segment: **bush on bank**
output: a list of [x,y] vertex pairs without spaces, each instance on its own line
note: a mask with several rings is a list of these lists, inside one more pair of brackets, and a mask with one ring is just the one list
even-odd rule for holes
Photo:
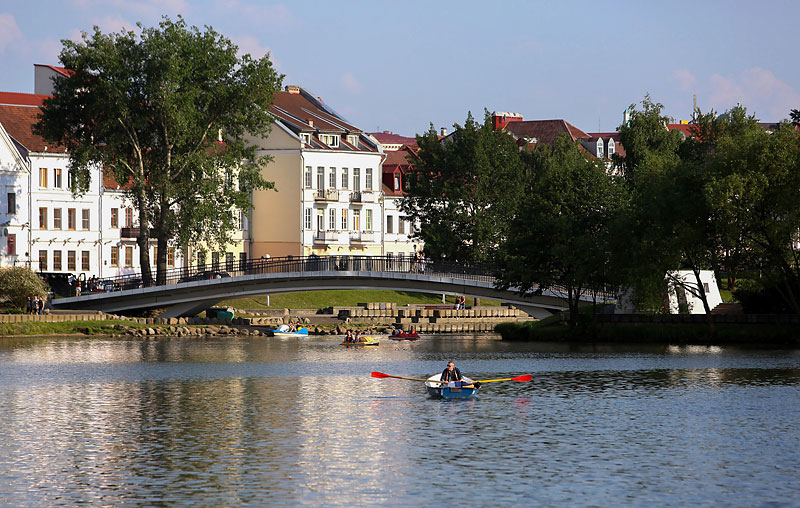
[[11,267],[0,269],[0,299],[4,300],[10,305],[18,309],[25,309],[27,298],[37,295],[42,298],[46,298],[49,291],[49,287],[46,282],[34,272],[26,267]]

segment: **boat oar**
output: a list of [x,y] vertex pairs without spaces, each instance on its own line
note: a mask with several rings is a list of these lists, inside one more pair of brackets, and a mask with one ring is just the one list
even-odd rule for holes
[[[371,372],[371,377],[380,378],[393,378],[409,380],[425,382],[429,381],[428,379],[398,376],[385,374],[380,372]],[[445,384],[448,382],[442,381],[432,381],[433,382]]]
[[532,380],[532,375],[524,375],[511,378],[484,380],[477,381],[475,382],[482,383],[508,381],[526,382]]

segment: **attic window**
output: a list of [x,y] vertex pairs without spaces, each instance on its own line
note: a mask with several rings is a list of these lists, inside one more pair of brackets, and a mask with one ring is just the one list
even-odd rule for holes
[[336,148],[339,147],[339,136],[332,134],[320,134],[320,138],[322,142],[332,148]]
[[359,138],[358,140],[358,135],[348,135],[347,138],[347,142],[357,148],[358,148],[358,144]]
[[610,138],[608,144],[608,157],[610,158],[614,155],[615,151],[615,142],[613,138]]
[[301,140],[306,144],[310,144],[311,142],[311,134],[307,133],[301,133],[300,136]]
[[597,157],[601,159],[604,155],[604,149],[603,142],[602,138],[598,138],[596,145],[597,153]]

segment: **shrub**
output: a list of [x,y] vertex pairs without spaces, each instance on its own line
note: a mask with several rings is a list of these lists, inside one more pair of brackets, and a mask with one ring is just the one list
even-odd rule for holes
[[757,281],[749,279],[741,279],[737,285],[737,289],[733,290],[733,295],[742,305],[744,312],[748,314],[781,314],[792,313],[786,304],[777,288],[770,285],[764,285]]
[[34,272],[28,268],[24,267],[12,267],[0,269],[0,298],[6,300],[11,305],[21,309],[25,308],[27,297],[32,297],[37,295],[45,299],[49,291],[49,286]]

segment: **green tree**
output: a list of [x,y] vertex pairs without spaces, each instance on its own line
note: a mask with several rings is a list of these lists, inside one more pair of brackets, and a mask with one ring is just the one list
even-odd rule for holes
[[551,146],[537,146],[526,158],[532,174],[529,191],[511,225],[508,239],[503,248],[499,287],[506,289],[514,288],[523,294],[536,294],[549,289],[564,290],[569,308],[571,325],[576,327],[580,297],[588,292],[604,289],[612,277],[610,244],[617,216],[625,202],[625,186],[618,183],[613,176],[608,174],[602,161],[590,158],[563,133]]
[[127,189],[139,215],[139,235],[140,261],[145,285],[152,284],[149,253],[151,230],[157,241],[157,283],[165,282],[168,243],[175,240],[181,245],[203,240],[225,244],[235,226],[239,210],[249,212],[251,190],[273,186],[262,178],[260,166],[268,160],[255,156],[255,147],[246,141],[246,135],[267,136],[272,122],[267,108],[282,79],[272,66],[268,56],[255,60],[248,55],[238,58],[235,44],[209,27],[202,32],[196,27],[188,28],[182,18],[174,22],[165,16],[158,27],[139,27],[139,33],[128,31],[104,35],[96,26],[92,35],[84,33],[80,43],[64,39],[59,61],[74,73],[55,81],[54,96],[45,101],[37,132],[69,149],[72,192],[79,194],[87,190],[94,167],[102,167]]
[[42,298],[46,298],[49,291],[49,287],[41,277],[27,267],[12,267],[0,269],[0,298],[8,302],[15,307],[22,309],[25,308],[27,298],[37,295]]
[[455,125],[455,130],[448,138],[440,139],[432,125],[427,133],[417,137],[419,150],[409,177],[408,195],[403,201],[402,208],[412,222],[420,225],[416,236],[425,243],[425,250],[431,257],[470,262],[482,262],[493,261],[500,245],[505,241],[511,219],[524,194],[524,169],[517,144],[507,132],[493,130],[488,112],[482,125],[477,123],[469,113],[464,126]]

